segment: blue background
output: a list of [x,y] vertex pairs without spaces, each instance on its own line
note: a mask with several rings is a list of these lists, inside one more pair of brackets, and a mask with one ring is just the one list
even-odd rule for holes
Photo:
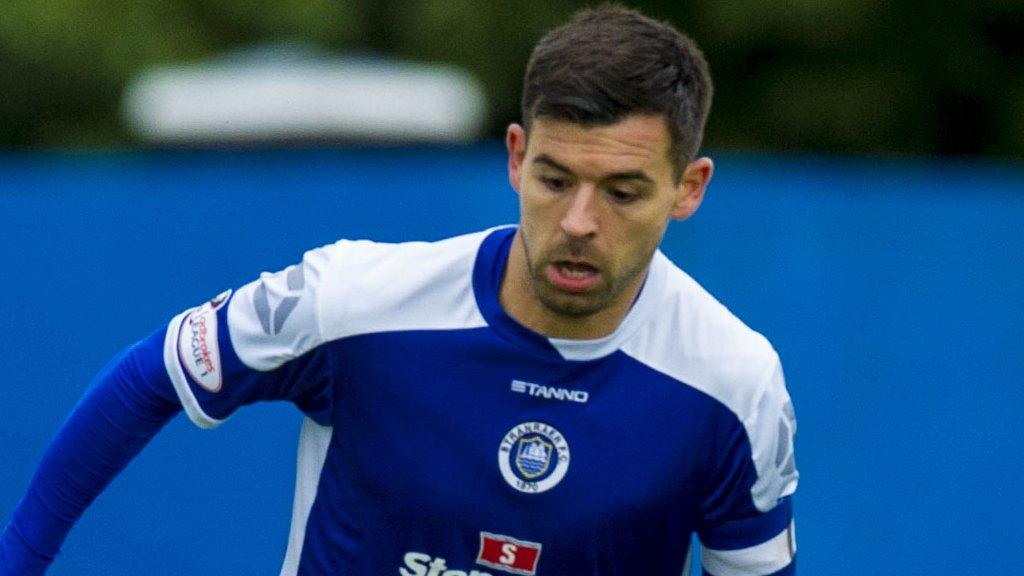
[[[704,205],[692,220],[671,225],[663,250],[750,325],[768,336],[781,353],[798,416],[798,465],[802,474],[797,500],[800,572],[807,575],[1021,574],[1024,566],[1024,450],[1021,442],[1024,419],[1024,169],[1010,164],[723,155]],[[104,361],[184,308],[298,260],[304,250],[343,237],[385,240],[434,239],[517,220],[515,197],[507,185],[500,146],[467,148],[350,150],[204,151],[73,154],[0,154],[0,302],[4,302],[0,339],[0,523],[5,523],[47,442]],[[200,431],[180,415],[95,503],[68,539],[51,575],[276,574],[285,549],[293,487],[295,448],[300,414],[287,404],[251,406],[215,432]]]

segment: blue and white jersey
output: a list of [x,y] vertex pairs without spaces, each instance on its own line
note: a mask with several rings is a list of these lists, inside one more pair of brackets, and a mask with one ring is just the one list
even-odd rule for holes
[[502,576],[679,575],[688,570],[691,534],[699,535],[705,572],[718,576],[793,575],[795,549],[790,498],[797,485],[792,443],[795,421],[777,355],[765,338],[748,328],[659,252],[655,256],[640,295],[617,330],[605,338],[584,341],[547,338],[516,324],[498,303],[499,288],[515,229],[500,228],[432,243],[383,244],[366,241],[342,241],[307,253],[301,262],[173,318],[165,340],[164,363],[188,416],[201,427],[216,427],[242,405],[262,400],[288,399],[304,412],[291,536],[281,575]]

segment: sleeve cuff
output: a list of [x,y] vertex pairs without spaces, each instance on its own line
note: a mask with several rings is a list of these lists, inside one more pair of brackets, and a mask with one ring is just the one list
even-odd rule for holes
[[772,538],[758,545],[740,549],[720,550],[709,548],[702,544],[701,555],[702,565],[706,574],[713,576],[783,576],[795,574],[795,556],[796,552],[795,527],[792,520],[787,528]]

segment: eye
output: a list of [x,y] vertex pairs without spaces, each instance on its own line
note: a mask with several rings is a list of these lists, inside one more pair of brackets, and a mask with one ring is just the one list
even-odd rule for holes
[[614,188],[609,191],[609,194],[616,203],[625,204],[631,203],[637,200],[640,196],[639,194],[633,191],[624,189],[616,189]]
[[545,187],[552,191],[558,192],[566,190],[569,186],[569,182],[566,178],[554,176],[540,176],[539,179]]

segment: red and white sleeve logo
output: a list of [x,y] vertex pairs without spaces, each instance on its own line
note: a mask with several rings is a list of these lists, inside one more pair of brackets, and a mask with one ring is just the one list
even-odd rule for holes
[[230,289],[219,295],[214,299],[190,312],[183,321],[179,331],[178,348],[181,363],[194,381],[207,391],[215,393],[221,389],[222,383],[220,351],[218,341],[218,326],[217,311],[224,305],[231,293]]
[[517,575],[535,576],[542,545],[539,543],[523,541],[506,536],[480,532],[480,549],[476,563]]

